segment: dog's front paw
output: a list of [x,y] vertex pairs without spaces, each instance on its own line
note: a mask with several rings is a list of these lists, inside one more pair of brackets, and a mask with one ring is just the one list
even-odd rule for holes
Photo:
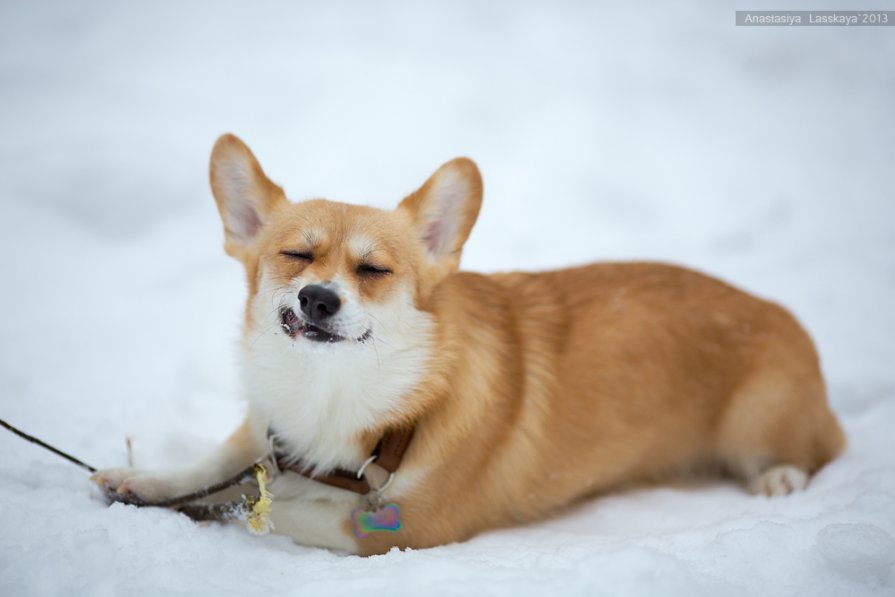
[[137,476],[140,472],[135,469],[129,468],[111,468],[97,471],[91,475],[90,479],[105,490],[110,490],[114,492],[126,479]]
[[96,472],[91,477],[103,490],[110,500],[127,503],[142,504],[153,503],[172,498],[189,492],[180,474],[144,473],[135,469],[125,468],[123,469],[107,469]]

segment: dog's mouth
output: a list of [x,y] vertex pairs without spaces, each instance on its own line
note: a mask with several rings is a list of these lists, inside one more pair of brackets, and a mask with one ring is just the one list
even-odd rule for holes
[[[294,339],[300,335],[305,338],[314,342],[329,343],[334,343],[343,341],[349,339],[317,325],[312,324],[303,320],[290,308],[285,307],[280,310],[281,327],[289,337]],[[363,335],[357,338],[352,339],[357,342],[363,342],[370,337],[371,331],[367,330]]]

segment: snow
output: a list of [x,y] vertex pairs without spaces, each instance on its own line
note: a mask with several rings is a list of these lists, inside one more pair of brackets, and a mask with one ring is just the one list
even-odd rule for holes
[[485,179],[485,205],[463,260],[472,270],[537,269],[601,259],[660,258],[706,270],[791,307],[817,339],[835,408],[849,435],[850,447],[800,494],[780,499],[755,498],[726,483],[633,490],[588,502],[539,524],[483,534],[465,543],[364,559],[296,546],[281,536],[254,537],[240,527],[201,526],[170,512],[104,504],[82,471],[4,432],[0,440],[0,595],[155,595],[159,594],[446,595],[895,595],[895,433],[895,308],[895,202],[891,178],[895,130],[895,38],[888,28],[734,28],[734,7],[704,0],[596,8],[579,2],[443,3],[36,2],[0,4],[0,273],[0,416],[100,467],[125,463],[125,436],[132,436],[139,467],[187,463],[225,437],[243,414],[233,363],[244,289],[239,266],[223,255],[219,220],[207,187],[207,156],[218,133],[233,130],[252,146],[268,173],[296,199],[317,196],[389,207],[457,154],[477,159]]
[[877,586],[886,580],[895,561],[895,540],[883,530],[873,524],[830,524],[817,533],[817,544],[821,555],[828,566],[849,578]]

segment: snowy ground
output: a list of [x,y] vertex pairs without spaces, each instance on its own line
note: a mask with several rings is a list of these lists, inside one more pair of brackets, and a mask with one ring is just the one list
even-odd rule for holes
[[817,338],[835,407],[851,439],[847,454],[822,472],[806,493],[775,501],[750,497],[731,485],[643,490],[596,500],[543,524],[482,535],[464,544],[364,559],[299,547],[280,537],[253,538],[240,528],[200,527],[174,513],[104,505],[80,470],[7,434],[0,434],[0,594],[156,595],[161,593],[346,595],[499,594],[830,595],[895,594],[895,343],[895,200],[892,178],[895,143],[895,28],[734,28],[734,7],[707,0],[599,9],[577,2],[314,3],[44,2],[0,3],[0,416],[102,467],[125,462],[124,435],[133,435],[138,466],[174,464],[194,458],[228,434],[243,412],[233,368],[243,290],[241,270],[221,252],[221,230],[206,183],[206,159],[215,136],[230,129],[247,139],[269,172],[296,199],[316,196],[388,206],[416,186],[441,162],[464,153],[478,160],[486,180],[485,208],[465,254],[466,269],[543,268],[598,259],[662,258],[707,270],[792,308]]

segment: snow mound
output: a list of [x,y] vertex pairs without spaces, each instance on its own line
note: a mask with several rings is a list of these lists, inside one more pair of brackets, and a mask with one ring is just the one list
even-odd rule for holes
[[891,571],[895,562],[895,540],[889,533],[874,524],[835,524],[827,525],[817,533],[817,548],[824,561],[829,567],[850,579],[876,587],[882,586],[891,576]]

